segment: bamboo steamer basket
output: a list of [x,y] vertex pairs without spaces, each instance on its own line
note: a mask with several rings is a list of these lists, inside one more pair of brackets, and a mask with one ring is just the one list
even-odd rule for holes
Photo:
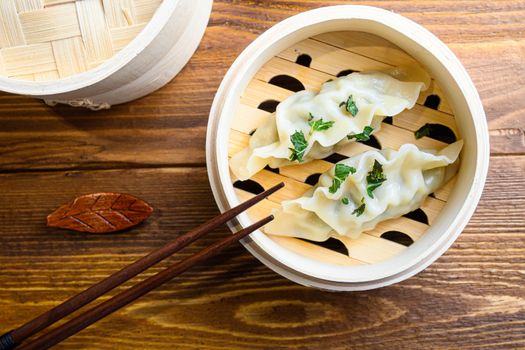
[[2,91],[44,99],[49,104],[63,103],[75,106],[81,106],[96,110],[137,99],[158,89],[170,81],[183,67],[194,53],[204,33],[211,11],[212,0],[3,0],[0,4],[0,87]]
[[[455,177],[427,199],[420,209],[403,217],[383,222],[376,229],[364,233],[356,240],[328,241],[323,244],[292,238],[267,235],[260,229],[243,241],[244,246],[265,265],[287,278],[301,284],[328,290],[345,291],[365,290],[386,286],[406,279],[427,267],[447,250],[464,228],[477,206],[488,170],[489,140],[485,114],[478,94],[470,78],[457,58],[441,41],[423,27],[404,17],[382,9],[364,6],[343,5],[318,9],[299,14],[279,23],[264,33],[245,49],[228,71],[216,95],[210,114],[207,138],[207,162],[210,181],[216,201],[221,211],[225,211],[257,193],[281,181],[286,183],[284,188],[232,222],[230,228],[236,231],[269,214],[283,200],[299,197],[315,183],[318,176],[339,160],[374,147],[398,149],[403,143],[413,143],[425,149],[441,149],[456,138],[464,140],[459,171]],[[236,181],[229,169],[229,158],[247,145],[251,133],[268,118],[278,102],[302,88],[318,90],[322,83],[338,75],[344,75],[352,71],[378,70],[400,65],[410,65],[418,62],[432,77],[431,87],[422,93],[415,107],[385,121],[373,140],[366,143],[353,143],[339,150],[337,154],[326,159],[282,168],[278,170],[264,169],[247,181]],[[428,122],[437,133],[416,140],[413,133]]]

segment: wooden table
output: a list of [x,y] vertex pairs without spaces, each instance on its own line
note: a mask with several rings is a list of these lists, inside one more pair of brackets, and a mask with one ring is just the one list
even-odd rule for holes
[[[444,348],[525,348],[525,339],[525,109],[525,1],[445,1],[362,1],[358,3],[380,6],[402,14],[424,25],[449,45],[465,65],[481,94],[490,127],[492,158],[487,185],[476,214],[452,248],[427,270],[400,284],[378,290],[356,293],[329,293],[296,285],[270,271],[239,246],[195,269],[57,346],[66,349],[231,349],[242,348],[265,349],[290,348],[334,349],[341,348],[371,349]],[[205,166],[205,135],[208,113],[215,91],[232,61],[257,35],[284,18],[313,7],[341,3],[305,1],[220,1],[215,2],[209,27],[199,49],[182,73],[166,87],[144,99],[97,113],[64,107],[50,108],[39,101],[1,93],[0,97],[0,333],[7,331],[51,307],[153,249],[218,213],[208,182]],[[133,193],[151,203],[156,210],[147,223],[127,233],[108,235],[82,235],[45,227],[45,215],[75,196],[96,191],[117,191]],[[229,233],[224,227],[184,252],[149,271],[145,276]]]

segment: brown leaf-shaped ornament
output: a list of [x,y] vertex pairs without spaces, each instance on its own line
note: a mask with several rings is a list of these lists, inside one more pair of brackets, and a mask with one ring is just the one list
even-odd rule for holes
[[142,200],[128,194],[116,193],[95,193],[77,197],[71,202],[62,206],[57,209],[47,217],[47,225],[51,227],[56,227],[83,232],[96,233],[108,233],[123,230],[137,225],[150,216],[154,209],[147,203]]

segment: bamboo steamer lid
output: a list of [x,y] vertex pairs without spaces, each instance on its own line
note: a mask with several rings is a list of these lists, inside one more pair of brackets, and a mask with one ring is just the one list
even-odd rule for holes
[[161,87],[174,77],[191,57],[202,37],[211,11],[212,0],[1,0],[0,8],[0,90],[43,98],[50,104],[61,103],[98,109],[105,108],[143,96]]

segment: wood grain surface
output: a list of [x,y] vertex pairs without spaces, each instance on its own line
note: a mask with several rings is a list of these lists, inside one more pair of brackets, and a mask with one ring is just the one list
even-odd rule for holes
[[[329,293],[293,284],[268,269],[239,246],[197,268],[60,344],[57,349],[408,349],[434,348],[465,349],[525,348],[525,131],[525,1],[356,1],[351,4],[376,5],[414,19],[437,35],[456,53],[472,77],[484,103],[490,129],[492,157],[488,182],[476,213],[459,239],[439,260],[417,276],[394,286],[361,293]],[[209,26],[198,51],[183,71],[166,87],[144,99],[97,113],[65,107],[49,108],[39,101],[7,94],[0,95],[0,333],[10,330],[135,259],[218,213],[209,187],[205,167],[205,135],[208,112],[216,90],[226,70],[243,48],[277,21],[310,8],[344,3],[340,1],[235,1],[216,0]],[[106,191],[130,193],[149,202],[156,210],[144,224],[123,233],[100,235],[74,233],[45,227],[45,217],[57,207],[81,194]],[[225,227],[134,280],[139,280],[229,233]]]

